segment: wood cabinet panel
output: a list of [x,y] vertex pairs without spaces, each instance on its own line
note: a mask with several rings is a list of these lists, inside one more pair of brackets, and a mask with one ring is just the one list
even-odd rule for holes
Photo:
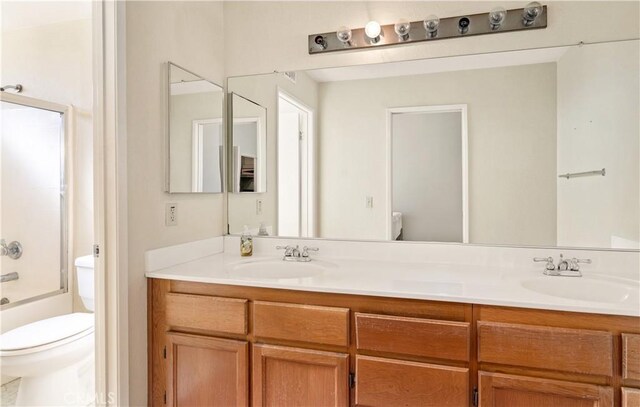
[[609,376],[613,376],[613,337],[611,333],[603,331],[582,330],[528,325],[478,321],[478,361],[575,373]]
[[422,407],[469,406],[469,369],[422,363],[356,355],[356,376],[355,403],[359,406],[411,406]]
[[317,351],[286,347],[255,344],[253,348],[253,365],[252,369],[253,381],[253,407],[273,407],[326,406],[345,407],[349,405],[348,366],[348,355],[339,353]]
[[470,353],[470,324],[466,322],[457,322],[383,315],[356,313],[355,317],[356,341],[357,349],[402,354],[460,361],[468,361]]
[[188,407],[204,406],[209,407],[248,406],[248,342],[174,333],[167,333],[167,340],[168,383],[167,390],[167,405],[176,407],[183,406]]
[[546,379],[486,372],[480,371],[479,376],[479,407],[554,407],[558,406],[567,407],[613,407],[613,391],[611,387]]
[[632,388],[627,388],[623,387],[621,390],[621,403],[622,407],[640,407],[640,389]]
[[284,340],[340,346],[348,346],[349,342],[349,308],[342,308],[256,301],[253,310],[254,335],[258,338],[280,339]]
[[640,335],[634,334],[628,334],[622,333],[622,378],[625,379],[640,381]]
[[247,312],[248,300],[184,294],[167,293],[166,298],[166,324],[170,327],[192,329],[222,333],[247,334]]

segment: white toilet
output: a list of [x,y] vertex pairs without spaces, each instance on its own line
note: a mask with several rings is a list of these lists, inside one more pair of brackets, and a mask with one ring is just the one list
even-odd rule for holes
[[[0,368],[5,376],[22,377],[16,401],[16,406],[39,406],[44,405],[67,406],[87,405],[92,403],[94,395],[94,313],[72,313],[34,322],[17,328],[0,335]],[[92,256],[84,256],[76,259],[75,263],[79,294],[86,308],[94,312],[94,260]]]

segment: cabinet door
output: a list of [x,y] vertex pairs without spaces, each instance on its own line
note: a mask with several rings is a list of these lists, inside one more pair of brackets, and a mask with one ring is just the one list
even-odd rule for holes
[[452,406],[463,407],[469,405],[469,370],[464,368],[438,365],[357,355],[356,360],[356,381],[355,404],[361,406],[394,406],[439,407]]
[[291,407],[306,406],[349,406],[348,367],[348,355],[346,354],[268,345],[253,345],[253,407],[266,406]]
[[561,406],[566,407],[606,407],[613,406],[613,389],[610,387],[554,380],[502,374],[485,372],[479,372],[480,407],[510,407],[514,406],[549,407]]
[[621,390],[622,395],[621,400],[622,398],[622,407],[636,407],[640,406],[640,389],[630,388],[624,388],[624,386]]
[[168,367],[167,406],[226,406],[248,406],[248,342],[174,333],[167,333]]

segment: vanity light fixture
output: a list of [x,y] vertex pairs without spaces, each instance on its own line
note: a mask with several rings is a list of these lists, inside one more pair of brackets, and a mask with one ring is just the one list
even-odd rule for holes
[[345,26],[341,26],[336,33],[336,35],[339,41],[344,44],[345,47],[350,46],[352,45],[351,41],[352,35],[352,30]]
[[433,38],[437,37],[440,20],[436,15],[430,15],[423,21],[423,25],[427,34],[428,39],[429,38]]
[[490,11],[489,16],[489,23],[492,30],[498,30],[503,24],[506,18],[507,12],[504,7],[496,7]]
[[398,36],[401,41],[405,41],[409,39],[409,34],[411,26],[411,24],[408,20],[404,19],[400,19],[394,26],[394,30],[395,32]]
[[454,16],[441,18],[435,15],[430,15],[423,20],[413,21],[402,19],[398,20],[393,24],[380,25],[377,21],[370,21],[362,28],[340,27],[336,32],[319,33],[308,36],[308,46],[309,54],[313,54],[405,44],[471,36],[541,29],[547,28],[548,8],[535,0],[522,8],[507,10],[501,6],[484,13]]
[[523,20],[523,24],[527,27],[533,25],[537,18],[544,12],[543,7],[539,2],[535,1],[528,4],[523,10],[522,16]]
[[369,39],[371,43],[375,44],[379,42],[380,41],[381,29],[381,25],[376,21],[371,21],[366,24],[364,29],[366,35]]

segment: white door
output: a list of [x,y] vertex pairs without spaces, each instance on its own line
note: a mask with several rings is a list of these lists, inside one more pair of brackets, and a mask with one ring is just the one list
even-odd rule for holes
[[468,240],[466,198],[466,112],[461,109],[435,109],[426,107],[391,113],[391,206],[391,240],[451,242],[464,242]]
[[283,94],[280,93],[278,107],[278,184],[278,226],[277,235],[282,236],[309,237],[312,232],[312,203],[313,199],[311,193],[313,187],[311,180],[313,172],[311,166],[312,144],[310,140],[312,136],[311,131],[311,112]]

